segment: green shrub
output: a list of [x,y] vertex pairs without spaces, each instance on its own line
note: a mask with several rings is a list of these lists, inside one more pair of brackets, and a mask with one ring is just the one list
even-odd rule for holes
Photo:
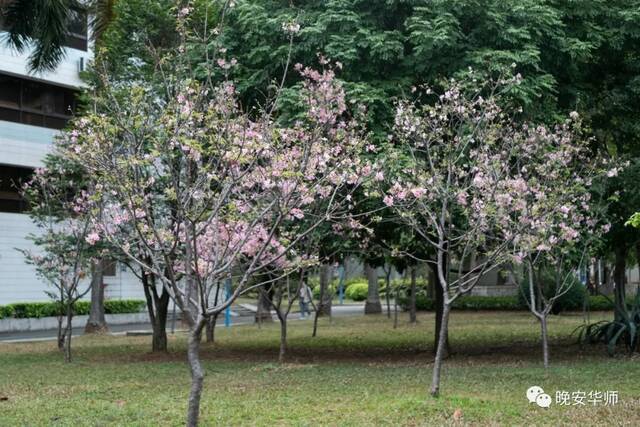
[[346,298],[356,301],[362,301],[366,300],[368,293],[368,283],[364,282],[360,282],[358,283],[353,283],[346,289],[345,294]]
[[[354,284],[365,283],[368,281],[365,277],[350,277],[352,278],[345,279],[345,289]],[[336,286],[339,282],[339,280],[336,280]]]
[[[315,286],[314,286],[312,290],[312,294],[314,299],[319,299],[320,297],[320,286],[319,284]],[[328,287],[326,292],[327,292],[332,295],[336,293],[336,288],[334,284],[332,282]]]
[[[586,295],[586,289],[580,282],[577,277],[572,276],[567,280],[570,280],[569,289],[561,296],[556,300],[552,309],[552,314],[558,314],[564,311],[569,311],[582,309]],[[539,280],[542,280],[542,284],[545,295],[552,296],[555,294],[556,282],[554,273],[550,270],[543,270],[539,276]],[[527,307],[527,301],[529,301],[529,287],[527,281],[523,281],[518,294],[519,301],[522,306]]]
[[59,304],[51,302],[38,302],[34,303],[14,303],[9,305],[13,312],[13,317],[18,318],[37,318],[57,316],[62,313],[61,307]]
[[454,301],[452,307],[453,309],[466,310],[503,310],[507,311],[512,310],[519,310],[523,307],[519,303],[518,298],[514,296],[463,296]]
[[147,303],[143,300],[106,300],[105,303],[105,314],[116,314],[135,313],[139,312],[144,309]]
[[77,301],[74,306],[74,315],[88,315],[90,312],[90,302],[88,301]]
[[13,317],[14,313],[13,307],[11,306],[0,306],[0,319]]
[[[463,296],[454,301],[453,305],[453,309],[460,310],[529,310],[523,301],[522,297],[518,296]],[[605,310],[613,310],[614,305],[610,300],[603,296],[600,295],[596,296],[589,296],[589,304],[588,309],[592,311]],[[428,298],[424,292],[418,291],[416,298],[416,308],[420,311],[433,311],[435,308],[434,301]],[[405,294],[401,294],[398,299],[399,306],[406,310],[408,306],[409,297]],[[573,310],[582,310],[582,303],[578,306],[574,306]],[[630,303],[627,304],[630,308]]]
[[[0,306],[0,319],[5,318],[33,318],[54,317],[60,314],[64,314],[61,306],[56,302],[30,302],[26,303],[15,303],[4,306]],[[135,313],[141,311],[146,304],[144,300],[109,300],[105,302],[105,314]],[[74,306],[74,315],[87,315],[90,311],[90,301],[77,301]]]
[[588,299],[588,309],[592,311],[607,310],[614,310],[614,304],[613,300],[606,297],[602,295],[590,295]]

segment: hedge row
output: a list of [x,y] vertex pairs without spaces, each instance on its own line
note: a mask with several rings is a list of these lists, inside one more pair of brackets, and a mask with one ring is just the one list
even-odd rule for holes
[[[464,296],[455,300],[452,306],[453,309],[464,310],[502,310],[506,311],[513,310],[526,310],[529,308],[516,296]],[[590,310],[594,311],[599,310],[613,310],[613,303],[604,296],[589,296],[588,306]],[[434,311],[434,301],[425,297],[419,293],[416,297],[416,306],[418,310],[427,311]],[[408,296],[401,296],[398,301],[400,306],[406,309],[408,306]]]
[[[365,277],[353,277],[345,281],[344,287],[345,297],[354,301],[365,301],[368,291],[368,283]],[[394,279],[390,282],[392,293],[396,290],[407,291],[411,285],[409,280]],[[313,278],[309,280],[309,284],[312,288],[313,297],[319,299],[320,288],[318,278]],[[339,282],[337,278],[329,283],[329,292],[333,295],[337,295]],[[426,292],[427,287],[427,283],[423,278],[418,278],[416,282],[416,286],[419,291]],[[386,295],[386,283],[384,278],[378,280],[380,295]]]
[[[0,319],[7,318],[33,318],[54,317],[61,313],[61,305],[55,302],[36,302],[34,303],[15,303],[4,306],[0,306]],[[105,314],[112,314],[134,313],[139,312],[145,307],[146,303],[144,300],[107,300],[105,303]],[[90,301],[78,301],[74,306],[74,315],[88,315],[90,310]]]

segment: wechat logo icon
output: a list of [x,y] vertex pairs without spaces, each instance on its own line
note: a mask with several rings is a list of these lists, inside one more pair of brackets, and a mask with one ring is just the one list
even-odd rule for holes
[[526,394],[527,399],[531,403],[536,403],[539,407],[546,408],[550,408],[552,399],[550,395],[546,394],[542,388],[538,386],[532,386],[527,389]]

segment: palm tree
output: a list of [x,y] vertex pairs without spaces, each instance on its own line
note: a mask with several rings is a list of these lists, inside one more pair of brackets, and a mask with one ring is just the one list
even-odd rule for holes
[[68,29],[69,25],[78,13],[89,13],[92,17],[91,21],[92,39],[98,41],[113,18],[114,5],[117,0],[92,0],[84,3],[78,0],[0,0],[0,23],[3,29],[8,32],[5,42],[20,52],[28,48],[33,44],[33,50],[29,58],[29,68],[31,72],[49,71],[55,69],[65,55],[64,45],[69,35]]

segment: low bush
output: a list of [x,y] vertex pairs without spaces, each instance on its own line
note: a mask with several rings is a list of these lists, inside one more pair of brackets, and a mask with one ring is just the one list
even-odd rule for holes
[[453,309],[466,310],[504,310],[509,311],[522,309],[517,297],[513,296],[463,296],[454,301],[452,307]]
[[[315,286],[314,286],[312,290],[312,294],[314,299],[319,299],[320,297],[320,286],[319,284]],[[333,296],[336,292],[336,288],[335,286],[332,282],[328,287],[326,291],[327,292]]]
[[594,296],[589,296],[588,303],[588,309],[592,311],[613,310],[614,308],[614,303],[612,298],[608,298],[602,295],[596,295]]
[[[507,311],[514,310],[529,310],[521,297],[517,296],[463,296],[454,301],[452,309],[457,310],[503,310]],[[610,300],[603,296],[589,296],[588,301],[588,309],[592,311],[613,310],[613,304]],[[434,301],[426,297],[425,293],[418,292],[416,296],[416,309],[422,311],[433,311],[435,307]],[[407,309],[409,299],[407,295],[401,294],[398,300],[398,304],[404,309]],[[575,306],[570,310],[582,310],[583,307],[581,303],[579,306]]]
[[13,317],[14,313],[13,307],[11,306],[0,306],[0,319]]
[[[29,302],[27,303],[15,303],[4,306],[0,306],[0,319],[5,318],[32,318],[55,317],[62,313],[62,307],[56,302]],[[135,313],[141,311],[146,304],[144,300],[107,300],[105,303],[105,314]],[[78,301],[74,306],[74,315],[87,315],[90,311],[90,301]]]
[[[587,295],[585,287],[580,282],[577,277],[569,277],[570,282],[568,290],[556,300],[552,308],[552,314],[558,314],[564,311],[569,311],[583,309],[584,301]],[[545,294],[552,297],[555,293],[556,282],[554,274],[551,270],[543,270],[538,278],[542,283]],[[529,299],[529,287],[527,282],[523,280],[523,284],[518,293],[518,297],[520,304],[526,307]]]
[[368,293],[368,284],[365,282],[356,282],[358,283],[353,283],[346,289],[345,294],[346,298],[356,301],[362,301],[366,300]]
[[105,314],[117,314],[136,313],[142,311],[146,305],[146,302],[143,300],[106,300],[105,303]]
[[37,318],[57,316],[62,313],[61,307],[59,304],[52,302],[38,302],[34,303],[14,303],[9,305],[13,311],[13,317],[18,318]]

